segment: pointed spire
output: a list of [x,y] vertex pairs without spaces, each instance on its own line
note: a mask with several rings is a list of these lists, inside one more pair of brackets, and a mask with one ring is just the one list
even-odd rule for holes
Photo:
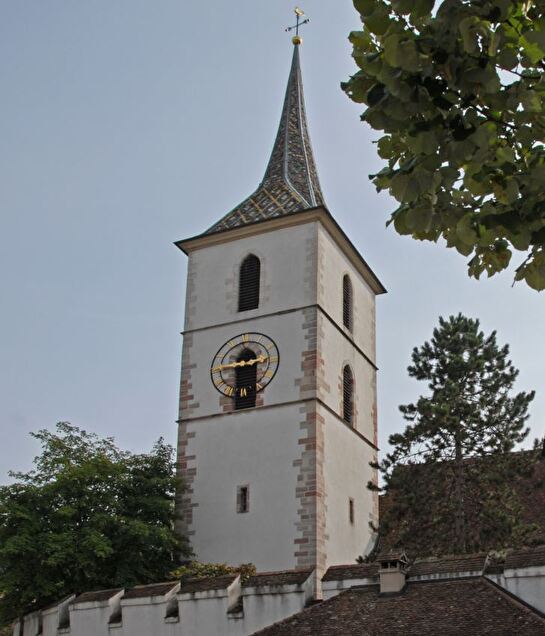
[[300,38],[294,38],[294,49],[292,63],[279,128],[270,159],[262,182],[254,193],[209,229],[206,233],[213,233],[319,206],[324,204],[310,141],[306,117],[299,54]]

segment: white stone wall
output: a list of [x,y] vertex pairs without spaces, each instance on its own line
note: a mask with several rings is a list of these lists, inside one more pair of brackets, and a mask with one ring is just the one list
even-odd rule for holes
[[[188,428],[196,433],[189,443],[188,454],[197,456],[197,472],[193,486],[193,498],[198,504],[193,513],[195,535],[191,539],[198,559],[207,562],[225,562],[233,564],[252,562],[261,571],[292,568],[294,563],[294,546],[297,505],[295,494],[298,473],[292,463],[297,459],[300,415],[298,405],[291,405],[268,409],[256,409],[237,412],[217,418],[199,420]],[[249,513],[236,512],[236,489],[238,485],[250,485]]]
[[[306,278],[316,270],[315,262],[317,222],[306,224],[264,233],[254,236],[199,249],[190,254],[188,268],[188,294],[194,293],[185,316],[185,330],[189,330],[262,315],[309,305],[316,303],[316,284]],[[250,253],[255,254],[261,261],[261,277],[260,302],[259,309],[238,313],[238,281],[241,261]]]
[[[223,345],[235,336],[248,332],[263,333],[274,340],[279,349],[279,365],[276,375],[261,395],[264,405],[279,404],[297,400],[301,397],[297,381],[301,376],[301,361],[302,353],[307,347],[303,326],[306,318],[302,310],[285,314],[249,319],[233,324],[229,324],[193,333],[191,337],[191,347],[186,350],[194,366],[191,371],[192,396],[190,418],[202,417],[222,413],[222,396],[213,385],[210,375],[211,364],[216,353]],[[182,419],[189,415],[182,411],[181,415]]]
[[[107,603],[88,603],[86,609],[77,611],[76,606],[70,606],[70,625],[68,629],[58,630],[55,622],[47,621],[47,617],[58,615],[56,608],[52,608],[44,618],[43,636],[56,636],[64,634],[72,636],[248,636],[258,630],[301,611],[312,596],[312,577],[302,584],[242,588],[239,576],[227,588],[193,593],[175,592],[179,613],[178,618],[165,618],[170,596],[121,600],[122,621],[114,626],[108,623],[110,616],[105,611]],[[39,612],[25,617],[23,636],[38,636]],[[238,614],[228,612],[242,595],[244,611]],[[20,636],[17,624],[13,630],[14,636]]]
[[354,381],[354,402],[353,427],[357,430],[371,442],[375,444],[375,423],[374,414],[376,407],[376,371],[370,364],[338,330],[329,320],[321,316],[320,321],[320,339],[319,343],[321,355],[325,362],[323,366],[324,372],[323,377],[325,382],[320,386],[319,397],[325,402],[327,406],[342,418],[343,414],[342,405],[342,378],[344,366],[348,364],[352,370]]
[[[314,566],[321,572],[328,564],[348,562],[363,553],[370,536],[368,520],[376,515],[376,498],[364,488],[374,476],[369,466],[376,440],[375,296],[346,255],[318,221],[197,249],[190,253],[188,277],[181,397],[179,451],[181,474],[189,488],[178,503],[186,521],[182,530],[189,538],[200,561],[252,562],[262,571]],[[280,359],[277,375],[258,397],[257,409],[230,412],[233,402],[218,392],[210,380],[210,368],[214,355],[229,339],[247,332],[264,333],[277,343]],[[248,312],[237,312],[239,265],[250,252],[261,259],[261,292],[259,308]],[[342,373],[345,363],[350,365],[355,379],[354,425],[359,437],[342,422]],[[347,272],[353,285],[354,325],[352,334],[342,325],[342,279]],[[236,513],[236,486],[250,487],[250,512]],[[322,400],[330,411],[326,425],[316,418]],[[348,525],[348,497],[354,498],[356,522]]]
[[[374,455],[374,450],[357,436],[349,427],[322,408],[320,412],[325,419],[324,464],[324,479],[326,518],[326,546],[327,566],[355,563],[357,557],[363,555],[371,537],[370,520],[376,521],[376,494],[367,489],[367,482],[372,478],[374,471],[368,466]],[[349,498],[353,498],[355,518],[352,525],[349,519]]]
[[[375,309],[375,295],[359,273],[323,226],[319,224],[318,235],[318,257],[319,267],[318,290],[318,302],[348,336],[354,339],[355,344],[375,363],[376,360]],[[349,275],[353,289],[354,322],[352,333],[343,326],[342,310],[343,306],[343,278],[345,274]]]

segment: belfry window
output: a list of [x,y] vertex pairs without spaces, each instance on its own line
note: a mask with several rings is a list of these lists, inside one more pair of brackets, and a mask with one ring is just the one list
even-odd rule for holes
[[350,366],[346,365],[343,370],[343,419],[347,424],[353,425],[353,389],[354,387],[353,376]]
[[352,284],[350,279],[348,275],[344,275],[343,280],[343,323],[345,327],[352,331],[353,325],[353,293]]
[[260,288],[260,259],[251,253],[243,261],[240,268],[239,277],[239,292],[238,311],[245,311],[258,308],[259,304]]
[[243,486],[237,486],[237,513],[245,513],[249,512],[249,485]]
[[[235,394],[235,409],[238,410],[255,407],[256,403],[257,365],[256,363],[236,367]],[[255,361],[256,355],[251,349],[245,349],[238,358],[236,362],[246,362]]]

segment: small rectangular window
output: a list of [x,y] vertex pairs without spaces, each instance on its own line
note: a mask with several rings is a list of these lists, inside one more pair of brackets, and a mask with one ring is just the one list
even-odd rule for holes
[[354,504],[354,500],[351,498],[349,498],[349,521],[352,526],[355,522]]
[[245,485],[246,486],[237,486],[237,513],[245,513],[249,512],[249,486]]

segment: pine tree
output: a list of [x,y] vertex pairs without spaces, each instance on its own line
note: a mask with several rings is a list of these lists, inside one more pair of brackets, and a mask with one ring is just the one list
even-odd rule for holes
[[508,358],[509,346],[498,347],[495,331],[486,337],[479,327],[479,321],[459,315],[446,320],[441,317],[430,342],[414,349],[408,372],[411,377],[428,383],[429,394],[418,399],[416,403],[400,406],[400,410],[408,424],[403,433],[391,435],[389,441],[393,448],[380,465],[384,478],[387,505],[381,517],[381,533],[389,536],[391,541],[414,551],[435,552],[466,552],[481,549],[501,547],[522,539],[532,530],[521,521],[521,512],[514,488],[518,480],[527,475],[535,453],[513,453],[513,448],[527,437],[528,407],[534,397],[534,392],[512,394],[518,372]]

